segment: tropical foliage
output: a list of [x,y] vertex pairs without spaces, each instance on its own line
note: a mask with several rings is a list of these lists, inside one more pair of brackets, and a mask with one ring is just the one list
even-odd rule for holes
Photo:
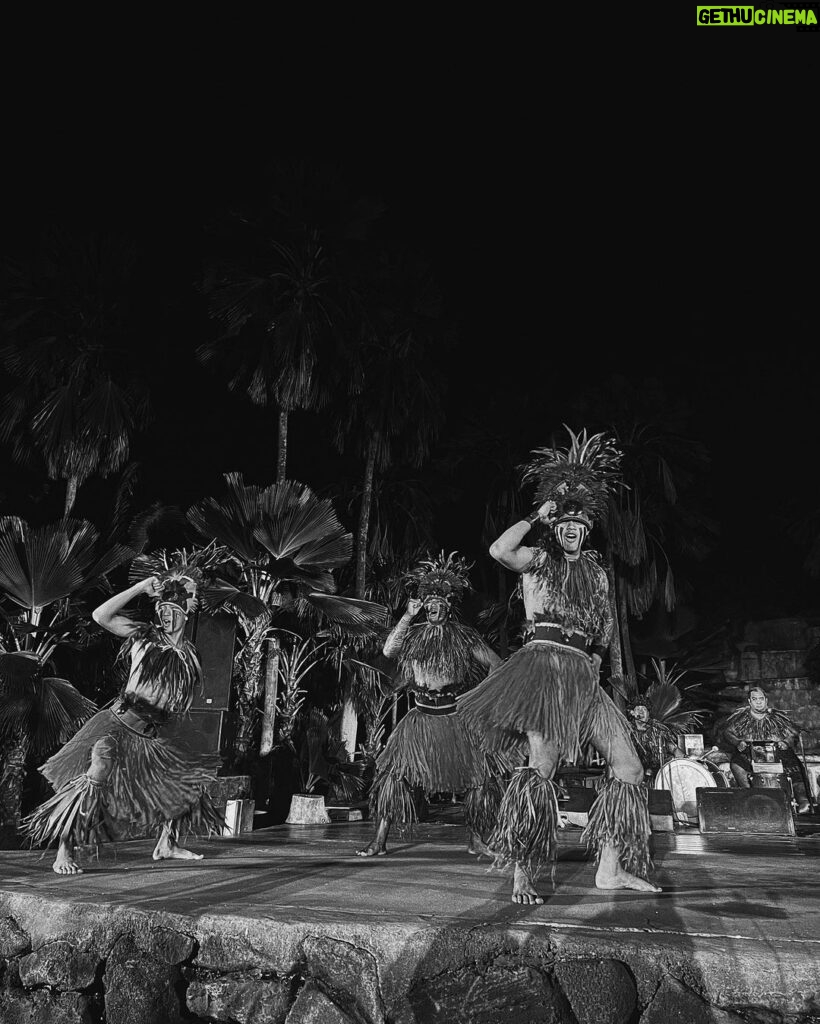
[[64,515],[70,515],[79,488],[90,475],[109,476],[127,464],[133,434],[147,423],[151,411],[140,365],[130,354],[134,351],[132,323],[127,304],[136,254],[131,243],[105,236],[73,236],[53,231],[39,250],[39,257],[20,263],[7,263],[3,321],[7,339],[0,352],[0,362],[13,382],[4,399],[0,421],[0,440],[10,442],[15,459],[31,465],[41,459],[50,478],[66,480]]
[[95,527],[86,521],[67,519],[34,528],[18,517],[3,517],[0,523],[0,737],[4,751],[3,797],[5,822],[15,824],[19,819],[22,788],[27,765],[39,762],[73,734],[80,724],[97,710],[69,681],[55,675],[55,657],[60,647],[89,645],[92,636],[88,627],[88,609],[82,600],[91,590],[106,586],[106,577],[133,553],[122,545],[104,543]]

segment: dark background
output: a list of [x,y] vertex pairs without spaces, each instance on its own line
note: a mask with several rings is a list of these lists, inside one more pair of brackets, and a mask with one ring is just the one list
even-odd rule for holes
[[[376,232],[422,253],[438,277],[446,316],[457,327],[457,341],[441,365],[448,387],[443,445],[473,415],[515,429],[522,459],[565,421],[577,428],[576,402],[620,376],[638,386],[649,379],[687,413],[690,434],[707,444],[713,463],[699,485],[699,501],[721,527],[716,551],[693,574],[692,606],[706,618],[763,618],[819,611],[818,584],[802,567],[810,539],[799,523],[819,512],[817,364],[817,202],[810,131],[769,96],[744,117],[674,120],[687,106],[679,95],[665,117],[653,118],[648,107],[609,109],[604,89],[591,112],[589,134],[560,136],[564,121],[517,118],[503,130],[478,132],[476,118],[453,132],[361,146],[353,141],[300,153],[304,160],[331,165],[364,194],[380,197],[386,207]],[[143,506],[158,498],[183,506],[218,490],[222,473],[241,469],[248,481],[266,483],[274,477],[276,436],[274,411],[255,408],[194,361],[192,352],[212,331],[194,286],[201,268],[204,224],[265,177],[288,143],[198,129],[184,123],[115,136],[56,116],[9,160],[0,211],[4,255],[31,250],[48,224],[104,230],[132,237],[139,247],[143,339],[138,355],[153,382],[155,419],[132,448],[141,466],[138,495]],[[355,460],[334,453],[321,418],[296,412],[290,428],[289,475],[323,490],[361,472]],[[486,493],[475,475],[437,508],[436,535],[442,547],[483,558],[480,535]],[[45,488],[2,454],[4,512],[61,508],[62,485]],[[77,512],[85,515],[110,492],[92,480],[81,489]]]

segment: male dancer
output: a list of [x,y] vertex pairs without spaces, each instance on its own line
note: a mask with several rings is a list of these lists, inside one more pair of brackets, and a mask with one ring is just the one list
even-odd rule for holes
[[[202,860],[202,856],[178,845],[180,830],[218,830],[222,823],[203,787],[217,776],[219,756],[195,754],[157,737],[158,727],[173,715],[187,712],[202,677],[196,648],[184,636],[186,619],[195,606],[199,571],[183,568],[147,578],[109,599],[91,614],[101,626],[125,640],[120,656],[129,658],[129,675],[120,697],[112,706],[97,713],[40,769],[57,793],[33,811],[22,825],[34,844],[59,843],[53,870],[63,876],[83,873],[74,858],[74,845],[116,837],[117,825],[139,824],[160,832],[152,859]],[[155,599],[158,625],[137,623],[124,613],[125,607],[141,593]]]
[[[376,776],[370,793],[371,815],[377,823],[374,839],[357,854],[366,857],[387,854],[386,841],[392,822],[403,828],[410,828],[417,817],[412,790],[465,792],[465,815],[469,836],[469,853],[488,852],[480,837],[492,829],[503,789],[502,775],[510,769],[501,756],[484,752],[479,735],[465,723],[458,711],[456,698],[500,662],[498,658],[475,630],[458,620],[453,613],[463,591],[469,587],[466,564],[453,553],[445,558],[443,553],[435,559],[423,561],[406,579],[405,584],[418,595],[409,599],[406,611],[386,640],[383,650],[386,656],[398,658],[400,686],[408,686],[415,696],[415,706],[401,719],[378,758]],[[414,624],[414,620],[423,608],[426,621]]]
[[[590,742],[609,765],[609,773],[591,809],[584,836],[598,857],[595,885],[601,889],[631,889],[648,892],[661,891],[644,877],[650,868],[648,797],[643,782],[643,768],[631,741],[628,723],[599,685],[599,669],[612,629],[607,576],[595,553],[581,550],[595,515],[604,512],[609,491],[616,481],[621,454],[605,436],[572,433],[569,449],[540,449],[526,473],[539,479],[537,512],[510,527],[491,545],[490,554],[505,567],[519,573],[528,626],[527,642],[460,702],[462,711],[482,728],[500,735],[526,735],[529,747],[529,767],[516,769],[503,799],[497,828],[486,841],[499,864],[515,864],[512,901],[523,904],[544,903],[534,884],[538,867],[555,859],[558,811],[552,779],[560,760],[577,761],[581,748]],[[545,535],[532,546],[523,543],[537,522]]]
[[779,751],[782,764],[791,781],[799,815],[811,811],[800,763],[792,746],[800,733],[785,713],[769,707],[767,696],[761,687],[752,687],[749,692],[747,704],[729,715],[723,725],[723,734],[735,749],[729,765],[739,786],[749,788],[751,784],[752,765],[747,749],[750,741],[769,741],[775,743]]

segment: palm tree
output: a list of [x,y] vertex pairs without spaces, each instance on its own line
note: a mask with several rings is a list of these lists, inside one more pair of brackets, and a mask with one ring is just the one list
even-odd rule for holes
[[[361,376],[355,401],[347,402],[337,417],[337,444],[341,450],[350,445],[363,460],[363,477],[356,537],[355,597],[363,599],[367,584],[367,565],[373,496],[377,475],[395,464],[423,465],[443,421],[443,380],[434,363],[434,342],[442,340],[434,325],[437,308],[429,275],[410,264],[385,262],[377,296],[364,323],[358,354]],[[344,696],[342,735],[350,757],[356,750],[357,719],[354,694],[348,689]]]
[[372,296],[365,311],[357,351],[357,378],[355,401],[346,401],[336,414],[336,442],[341,452],[351,446],[363,461],[362,495],[357,526],[355,596],[362,597],[365,589],[368,542],[376,476],[395,464],[423,465],[443,423],[443,377],[437,370],[435,359],[448,339],[438,321],[439,301],[429,270],[403,253],[397,258],[382,253],[381,262],[370,278]]
[[[481,543],[484,552],[511,525],[530,511],[523,506],[518,465],[521,461],[521,452],[527,451],[527,441],[516,425],[500,432],[491,425],[499,420],[492,406],[482,418],[470,418],[445,449],[443,463],[451,471],[466,471],[474,479],[480,479],[486,496],[481,527]],[[510,630],[510,572],[495,562],[496,586],[496,600],[481,615],[481,620],[497,640],[500,655],[505,658],[509,652]],[[520,404],[528,404],[525,395]]]
[[606,392],[590,392],[586,397],[586,409],[595,411],[595,417],[612,436],[623,453],[622,473],[625,486],[615,492],[610,501],[607,521],[603,526],[606,537],[615,628],[610,649],[612,675],[636,675],[629,633],[629,617],[642,617],[658,601],[670,612],[675,608],[681,588],[674,564],[681,559],[701,560],[711,550],[717,531],[716,524],[700,510],[694,487],[699,483],[710,462],[705,444],[687,435],[690,414],[682,404],[671,401],[657,382],[647,381],[637,384],[616,377]]
[[[284,174],[291,190],[273,187],[254,212],[234,216],[229,245],[223,238],[219,255],[212,260],[202,283],[209,316],[221,324],[222,334],[197,349],[198,360],[227,374],[229,389],[245,392],[254,404],[278,409],[277,484],[285,481],[289,416],[296,409],[315,410],[324,407],[332,391],[349,379],[352,354],[348,341],[355,333],[351,325],[356,305],[343,229],[327,230],[316,225],[329,217],[326,206],[315,196],[332,193],[331,180],[297,169]],[[361,210],[348,213],[349,232],[368,219]],[[330,206],[340,207],[331,195]]]
[[19,823],[22,786],[27,764],[33,758],[42,758],[71,737],[81,723],[96,712],[96,707],[64,679],[53,675],[53,657],[59,647],[88,641],[81,599],[91,589],[105,584],[105,576],[133,554],[126,546],[102,542],[96,528],[86,521],[66,519],[33,529],[19,517],[0,518],[0,599],[5,606],[0,634],[0,738],[4,745],[5,769],[1,786],[6,825]]
[[132,435],[147,423],[150,415],[148,398],[136,359],[129,359],[134,339],[128,304],[135,259],[131,245],[110,238],[74,238],[54,231],[40,251],[41,257],[26,264],[6,264],[7,287],[2,316],[7,338],[0,352],[0,361],[13,382],[0,415],[0,439],[12,442],[12,454],[22,464],[43,459],[49,478],[66,480],[64,515],[71,513],[79,487],[89,476],[114,474],[127,462]]
[[[237,743],[237,758],[246,757],[257,722],[257,707],[262,690],[266,643],[273,638],[277,621],[285,624],[346,622],[349,628],[367,633],[384,613],[384,609],[366,602],[352,602],[335,596],[334,571],[348,563],[352,552],[352,537],[340,523],[329,499],[320,499],[308,486],[288,480],[265,487],[246,485],[240,473],[226,474],[227,492],[220,498],[210,497],[194,505],[187,516],[199,534],[226,547],[235,558],[244,589],[267,608],[263,614],[239,614],[241,638],[237,666],[241,673],[239,685],[240,728]],[[264,677],[266,691],[276,685],[278,668],[274,664]],[[267,661],[278,658],[278,645],[271,646]],[[266,694],[266,706],[271,707],[275,702]]]

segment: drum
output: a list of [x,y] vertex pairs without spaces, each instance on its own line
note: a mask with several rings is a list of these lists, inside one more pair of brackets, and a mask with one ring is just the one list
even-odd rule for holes
[[780,788],[784,790],[790,802],[794,800],[793,793],[793,786],[790,777],[784,772],[775,773],[765,772],[756,772],[751,775],[750,783],[752,788]]
[[722,772],[712,763],[689,758],[675,758],[666,762],[659,770],[653,784],[653,789],[670,791],[672,796],[673,812],[676,822],[698,826],[697,798],[696,788],[728,788],[728,783]]

